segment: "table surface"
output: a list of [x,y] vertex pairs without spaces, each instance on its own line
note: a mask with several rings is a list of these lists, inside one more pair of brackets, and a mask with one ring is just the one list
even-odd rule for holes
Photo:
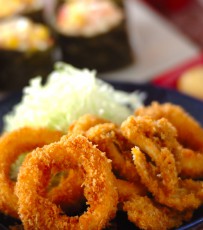
[[193,58],[199,54],[200,48],[196,45],[184,35],[171,23],[141,0],[127,0],[125,1],[127,12],[128,26],[129,30],[130,40],[135,56],[135,62],[130,66],[124,69],[99,75],[104,80],[132,82],[139,83],[144,83],[148,82],[157,75],[169,70]]

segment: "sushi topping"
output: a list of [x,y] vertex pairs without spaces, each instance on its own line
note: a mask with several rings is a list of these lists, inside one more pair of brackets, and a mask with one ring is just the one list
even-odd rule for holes
[[91,36],[106,32],[120,23],[124,17],[123,12],[116,4],[111,1],[107,0],[74,0],[64,3],[59,9],[57,15],[57,26],[59,30],[63,33],[74,36]]
[[1,22],[0,25],[1,36],[0,37],[0,49],[13,50],[24,51],[28,51],[45,50],[51,46],[53,42],[48,29],[47,27],[41,24],[37,24],[28,19],[23,17],[18,17],[20,18],[15,18]]
[[0,0],[0,5],[4,7],[1,7],[0,10],[0,18],[6,17],[14,14],[20,12],[23,8],[22,4],[21,3],[20,5],[18,0],[9,0],[5,2],[5,0]]
[[42,8],[43,6],[43,0],[5,0],[0,0],[0,6],[4,6],[0,8],[0,18],[2,18],[10,16],[24,12],[25,12]]

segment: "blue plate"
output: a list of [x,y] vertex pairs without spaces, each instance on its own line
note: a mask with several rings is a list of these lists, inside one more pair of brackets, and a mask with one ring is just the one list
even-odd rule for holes
[[[113,84],[115,88],[126,91],[130,92],[136,90],[143,92],[146,92],[146,96],[145,105],[149,104],[153,101],[159,101],[160,103],[169,102],[180,105],[198,121],[203,127],[203,102],[181,94],[176,91],[153,86],[149,84],[140,85],[131,83],[115,83],[115,82],[111,84]],[[3,125],[2,117],[9,111],[10,111],[15,104],[21,100],[21,93],[15,93],[9,97],[4,100],[0,102],[0,131],[2,131]],[[188,223],[186,223],[177,230],[199,230],[203,229],[203,206],[195,212],[192,220]],[[3,229],[3,227],[1,228],[1,225],[5,226],[9,226],[11,224],[15,223],[16,220],[11,219],[13,218],[6,217],[0,214],[0,228]],[[126,222],[124,221],[118,225],[116,229],[137,229],[133,225],[125,226]],[[118,222],[120,219],[118,217]],[[123,227],[118,227],[121,226]]]

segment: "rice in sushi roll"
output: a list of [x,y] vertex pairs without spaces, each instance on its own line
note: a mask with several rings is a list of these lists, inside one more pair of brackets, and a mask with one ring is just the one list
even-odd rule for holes
[[1,33],[0,40],[0,90],[12,90],[19,89],[28,84],[30,78],[34,77],[37,75],[45,76],[49,73],[52,68],[54,60],[53,61],[54,42],[50,33],[47,27],[42,24],[35,23],[28,19],[24,17],[15,17],[0,22],[0,29]]
[[120,4],[116,4],[114,0],[69,0],[65,1],[57,7],[55,12],[54,29],[56,33],[59,45],[61,48],[63,61],[67,62],[79,68],[85,68],[94,69],[100,72],[106,72],[127,66],[133,62],[133,57],[131,48],[128,37],[126,25],[125,11],[121,6],[121,0],[117,0]]

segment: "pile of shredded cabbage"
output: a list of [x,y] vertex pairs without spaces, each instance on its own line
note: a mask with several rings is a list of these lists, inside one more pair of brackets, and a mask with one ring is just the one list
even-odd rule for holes
[[113,86],[97,78],[95,71],[91,71],[87,69],[80,70],[73,67],[73,66],[60,62],[55,64],[55,70],[49,75],[46,84],[42,84],[42,77],[37,77],[31,80],[29,86],[26,86],[23,90],[23,96],[21,102],[14,107],[12,111],[3,117],[5,131],[10,131],[23,126],[44,127],[60,130],[66,132],[68,127],[71,123],[82,115],[87,113],[94,114],[119,124],[133,112],[133,110],[142,105],[143,100],[141,94],[137,92],[128,93],[114,89]]

